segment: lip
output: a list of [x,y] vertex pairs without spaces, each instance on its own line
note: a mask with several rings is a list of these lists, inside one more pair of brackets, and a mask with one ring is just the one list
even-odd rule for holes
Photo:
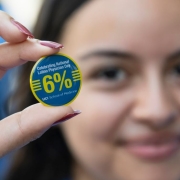
[[138,158],[140,158],[146,160],[151,160],[155,161],[164,160],[176,154],[180,147],[180,137],[177,135],[164,134],[160,134],[158,135],[147,136],[136,138],[134,138],[130,140],[124,141],[122,144],[129,153]]

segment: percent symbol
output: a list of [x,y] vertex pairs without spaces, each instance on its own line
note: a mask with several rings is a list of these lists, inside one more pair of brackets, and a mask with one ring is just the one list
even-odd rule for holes
[[63,84],[66,88],[70,88],[72,87],[72,83],[71,79],[67,78],[65,78],[66,74],[66,70],[64,70],[62,77],[61,77],[60,73],[55,73],[53,76],[53,78],[51,75],[47,75],[43,77],[43,82],[44,90],[48,93],[52,93],[55,89],[54,81],[56,83],[60,83],[60,86],[59,91],[61,91],[63,87]]
[[61,79],[61,75],[59,73],[55,73],[53,76],[54,81],[57,83],[61,82],[60,83],[60,86],[59,91],[61,91],[63,86],[63,84],[64,84],[66,88],[71,88],[72,87],[72,83],[71,79],[67,78],[65,79],[66,74],[66,70],[64,70],[62,77]]

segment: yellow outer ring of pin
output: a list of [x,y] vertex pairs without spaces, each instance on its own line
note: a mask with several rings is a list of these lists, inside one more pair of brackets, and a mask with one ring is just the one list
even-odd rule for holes
[[[40,99],[39,98],[33,90],[32,83],[32,77],[37,65],[43,60],[47,57],[49,56],[44,56],[38,60],[33,67],[31,71],[30,78],[30,85],[31,91],[36,99],[41,103],[46,106],[52,107],[56,107],[45,103]],[[61,53],[57,53],[53,55],[58,55],[63,56],[71,60],[75,64],[79,71],[80,75],[80,86],[78,90],[78,92],[74,98],[69,102],[65,104],[64,105],[66,106],[73,102],[79,94],[81,89],[82,83],[82,74],[80,69],[76,62],[70,57],[67,55]]]

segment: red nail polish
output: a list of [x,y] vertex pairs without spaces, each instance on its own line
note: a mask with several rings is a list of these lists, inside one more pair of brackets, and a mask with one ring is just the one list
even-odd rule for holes
[[26,35],[27,35],[31,38],[35,38],[34,37],[30,31],[20,23],[16,21],[13,19],[11,19],[11,21],[20,31]]
[[76,116],[82,112],[78,110],[75,110],[74,113],[69,114],[59,120],[52,124],[52,126],[54,126],[58,124],[68,120]]
[[55,42],[49,41],[39,41],[40,44],[48,47],[56,49],[63,48],[63,45]]

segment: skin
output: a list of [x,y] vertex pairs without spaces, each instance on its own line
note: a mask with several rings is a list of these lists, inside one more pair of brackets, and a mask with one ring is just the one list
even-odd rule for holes
[[[178,53],[180,49],[180,1],[174,0],[170,1],[158,0],[114,0],[108,1],[102,0],[96,1],[94,0],[87,3],[82,7],[70,18],[65,27],[63,37],[60,41],[65,47],[62,52],[67,54],[75,59],[81,68],[83,77],[83,83],[81,92],[77,98],[72,104],[72,107],[81,109],[83,113],[71,121],[67,121],[60,126],[64,133],[69,146],[75,159],[73,170],[75,180],[170,180],[177,180],[180,176],[180,150],[169,157],[162,160],[143,160],[135,156],[128,152],[126,147],[118,142],[122,140],[130,140],[136,137],[142,137],[148,135],[156,135],[160,133],[170,133],[179,134],[180,130],[180,98],[179,94],[180,86],[180,77],[177,70],[180,63],[180,56]],[[113,77],[109,77],[106,73],[110,67],[116,72]],[[164,121],[173,113],[175,114],[168,124]]]
[[[58,107],[50,108],[46,107],[39,103],[26,108],[22,111],[12,115],[0,121],[0,157],[15,149],[17,149],[34,140],[41,136],[44,132],[48,130],[54,123],[64,117],[68,114],[72,114],[74,110],[70,107]],[[29,39],[27,33],[24,33],[17,28],[12,22],[12,17],[5,13],[0,10],[0,36],[7,41],[0,45],[0,78],[2,78],[6,71],[10,68],[23,64],[28,61],[37,61],[41,57],[45,55],[50,55],[58,52],[60,48],[51,48],[40,44],[40,41],[36,39]]]

